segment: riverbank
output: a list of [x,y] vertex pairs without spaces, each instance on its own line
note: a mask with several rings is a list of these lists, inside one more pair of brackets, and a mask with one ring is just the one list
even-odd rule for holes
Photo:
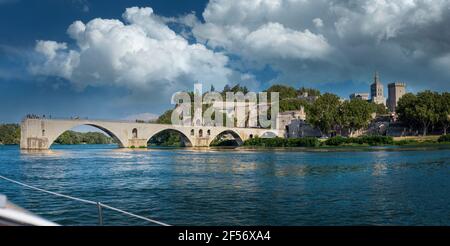
[[[450,143],[428,144],[423,144],[395,145],[371,146],[368,145],[350,146],[330,146],[308,147],[271,147],[249,146],[245,146],[235,147],[234,150],[245,151],[263,151],[286,152],[368,152],[381,151],[385,152],[408,151],[419,151],[442,150],[446,150],[450,149]],[[215,148],[219,150],[225,150],[222,148]]]
[[354,138],[347,138],[339,136],[326,139],[308,138],[289,139],[279,138],[255,138],[245,141],[243,145],[245,147],[268,148],[291,148],[295,147],[308,148],[327,148],[344,147],[348,148],[363,147],[390,146],[414,146],[437,145],[446,145],[450,144],[450,135],[443,135],[441,136],[427,136],[405,137],[395,138],[387,136],[365,136]]

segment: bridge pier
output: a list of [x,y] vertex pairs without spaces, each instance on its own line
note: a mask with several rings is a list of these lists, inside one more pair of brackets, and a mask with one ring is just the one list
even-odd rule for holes
[[147,139],[129,139],[128,142],[128,146],[126,146],[124,147],[137,148],[147,147]]
[[[42,137],[43,132],[45,133],[45,131],[38,131],[38,129],[36,129],[40,126],[34,122],[28,121],[26,121],[21,123],[21,134],[20,147],[21,149],[34,150],[45,150],[49,148],[49,139],[46,137]],[[42,134],[39,136],[39,132]]]
[[193,139],[195,140],[194,141],[193,146],[196,147],[209,147],[210,139],[211,138],[205,137],[197,137]]

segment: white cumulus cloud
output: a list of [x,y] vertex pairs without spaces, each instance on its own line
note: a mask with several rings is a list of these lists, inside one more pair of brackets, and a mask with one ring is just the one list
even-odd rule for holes
[[201,44],[192,44],[169,28],[160,17],[154,14],[152,8],[142,8],[134,7],[126,9],[123,15],[124,20],[96,18],[86,23],[76,20],[66,31],[76,44],[73,48],[66,44],[53,41],[38,41],[35,50],[40,56],[41,61],[31,64],[31,71],[35,74],[41,75],[62,77],[70,81],[77,87],[81,89],[87,86],[118,86],[128,88],[136,92],[141,90],[150,91],[155,95],[160,95],[169,92],[190,88],[194,82],[212,83],[219,87],[224,85],[235,72],[228,67],[228,57],[221,53],[215,52]]

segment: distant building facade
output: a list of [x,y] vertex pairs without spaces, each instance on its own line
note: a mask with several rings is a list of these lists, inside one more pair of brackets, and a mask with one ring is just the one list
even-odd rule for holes
[[388,84],[388,107],[390,111],[391,112],[395,112],[399,100],[402,96],[406,94],[406,84],[401,82],[396,82]]
[[290,138],[294,138],[313,137],[321,137],[322,135],[319,129],[315,128],[309,124],[304,120],[298,119],[293,119],[290,124],[286,126],[286,130],[285,137]]
[[371,97],[370,101],[375,103],[377,104],[381,104],[386,105],[386,100],[384,96],[384,93],[383,84],[380,82],[379,75],[376,71],[374,78],[374,81],[372,85],[370,86],[371,92]]
[[354,93],[349,96],[350,100],[359,99],[361,99],[367,101],[369,100],[369,93]]
[[300,95],[296,97],[299,99],[302,99],[307,101],[310,102],[315,102],[313,101],[317,100],[318,96],[309,95],[309,93],[308,92],[304,92]]
[[276,119],[277,125],[277,129],[281,130],[285,130],[285,137],[288,138],[316,137],[321,137],[321,133],[320,130],[316,129],[306,122],[306,114],[303,107],[299,110],[293,111],[288,111],[279,113]]
[[285,130],[287,126],[291,123],[291,121],[295,119],[300,120],[306,120],[306,114],[304,110],[304,107],[303,107],[299,110],[291,111],[287,111],[278,113],[276,120],[276,123],[277,129],[281,130]]

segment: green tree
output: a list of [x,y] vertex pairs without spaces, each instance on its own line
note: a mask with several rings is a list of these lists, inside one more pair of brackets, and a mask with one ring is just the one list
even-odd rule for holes
[[17,124],[0,124],[0,144],[19,144],[20,142],[20,126]]
[[311,124],[319,129],[324,134],[328,135],[332,129],[336,127],[338,120],[339,108],[341,104],[339,97],[333,94],[329,93],[325,93],[316,100],[311,106],[307,115],[307,121]]
[[415,106],[417,102],[417,96],[411,93],[408,93],[404,95],[399,99],[396,109],[397,114],[400,121],[408,125],[410,129],[413,129],[417,127],[419,123],[418,122],[415,116]]
[[230,91],[235,93],[240,92],[242,92],[244,95],[248,93],[249,89],[248,91],[247,87],[243,86],[240,86],[240,84],[235,85],[234,87],[232,87]]
[[428,129],[435,126],[439,122],[440,116],[440,110],[442,110],[441,104],[442,102],[438,93],[429,91],[425,91],[417,94],[418,95],[408,94],[404,95],[398,102],[397,112],[401,121],[407,124],[412,128],[416,128],[421,130],[423,135],[427,135]]
[[302,99],[292,98],[288,99],[280,100],[279,107],[280,112],[291,111],[296,110],[300,110],[302,107],[306,110],[304,111],[308,111],[310,104],[306,101]]
[[58,137],[54,142],[58,144],[69,145],[76,144],[80,144],[82,143],[82,139],[79,133],[72,131],[66,131]]
[[183,143],[181,135],[179,132],[172,130],[167,130],[158,133],[149,140],[149,144],[152,145],[160,146],[175,147],[180,147],[184,146]]
[[439,93],[433,92],[426,90],[428,91],[421,92],[417,94],[417,102],[415,106],[415,115],[422,128],[423,136],[426,136],[428,131],[429,127],[438,122],[439,116],[438,112],[439,106]]
[[349,129],[351,135],[353,135],[354,131],[363,128],[367,127],[371,118],[371,114],[375,112],[376,109],[369,103],[367,101],[359,99],[354,100],[346,101],[341,105],[338,116],[338,121],[341,127],[341,128],[345,128]]
[[54,142],[58,144],[70,145],[75,144],[83,144],[81,143],[90,144],[108,144],[113,142],[112,138],[100,132],[89,132],[85,133],[77,132],[69,130],[60,135]]
[[383,115],[388,114],[388,110],[386,106],[382,104],[377,104],[373,102],[370,102],[370,107],[372,107],[372,111],[376,113],[378,115]]
[[171,117],[173,110],[172,108],[171,110],[169,110],[165,111],[162,115],[160,115],[156,121],[156,123],[161,124],[171,124]]
[[311,88],[302,87],[297,91],[298,95],[301,95],[305,93],[305,92],[308,93],[309,96],[320,96],[321,94],[321,92],[319,90]]
[[447,130],[450,126],[450,94],[449,92],[445,92],[440,95],[439,109],[438,112],[438,120],[443,130],[443,134],[445,135],[447,134]]
[[276,84],[277,85],[273,85],[269,88],[267,90],[268,93],[274,92],[278,92],[279,94],[279,100],[281,100],[295,98],[297,97],[297,92],[294,87],[284,85]]

